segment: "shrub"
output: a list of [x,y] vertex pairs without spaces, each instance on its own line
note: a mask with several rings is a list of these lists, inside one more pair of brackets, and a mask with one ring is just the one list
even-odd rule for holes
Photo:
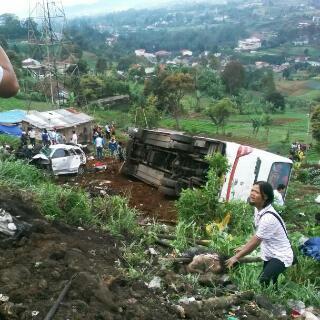
[[94,199],[93,204],[93,212],[98,223],[108,230],[114,235],[120,235],[125,233],[132,234],[139,234],[141,230],[137,222],[137,213],[135,209],[131,209],[128,205],[128,201],[126,198],[119,196],[111,196],[113,197],[98,198]]
[[198,225],[203,227],[217,218],[223,219],[223,213],[221,212],[219,204],[220,190],[222,182],[222,178],[226,173],[228,169],[227,159],[219,153],[215,153],[215,154],[207,158],[210,166],[207,176],[207,183],[203,187],[196,189],[187,189],[183,190],[178,201],[175,203],[178,210],[179,221],[190,223],[194,222]]
[[34,190],[36,195],[35,196],[42,214],[53,219],[58,219],[70,224],[79,225],[90,225],[93,221],[93,216],[91,213],[91,206],[89,196],[83,191],[70,188],[64,188],[60,186],[57,186],[51,183],[45,183]]

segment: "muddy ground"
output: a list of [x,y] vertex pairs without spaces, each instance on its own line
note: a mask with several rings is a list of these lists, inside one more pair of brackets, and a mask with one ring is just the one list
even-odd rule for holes
[[146,217],[153,218],[159,222],[171,223],[175,223],[176,219],[176,211],[174,205],[174,199],[167,197],[159,192],[157,189],[131,177],[125,176],[119,173],[122,163],[112,158],[105,158],[101,163],[101,164],[106,165],[106,169],[101,170],[95,170],[95,164],[100,164],[100,162],[93,160],[89,161],[87,173],[82,176],[62,176],[57,179],[58,183],[72,185],[80,186],[93,195],[102,195],[106,194],[115,195],[119,194],[128,197],[130,206],[136,208]]
[[[200,307],[196,301],[188,305],[178,302],[179,298],[188,297],[201,301],[203,297],[194,291],[192,284],[186,281],[182,274],[168,268],[162,269],[159,262],[170,250],[155,246],[158,256],[150,258],[150,264],[161,278],[161,288],[151,289],[142,280],[130,280],[119,272],[118,265],[123,263],[120,248],[123,243],[130,244],[132,239],[116,239],[105,232],[72,227],[58,222],[47,221],[37,212],[27,194],[20,195],[0,189],[0,207],[30,226],[19,237],[11,239],[5,236],[0,236],[0,320],[17,320],[44,319],[67,284],[72,279],[71,285],[57,311],[54,317],[45,319],[66,320],[160,319],[179,319],[185,317],[191,319],[270,319],[269,314],[274,313],[274,305],[265,306],[269,311],[259,308],[255,299],[242,299],[235,305],[230,305],[226,308]],[[106,158],[107,170],[88,173],[81,177],[67,177],[56,179],[59,184],[81,185],[93,196],[100,194],[130,194],[130,204],[143,212],[143,217],[151,216],[159,220],[175,221],[176,215],[172,199],[167,199],[155,189],[140,182],[129,179],[118,174],[120,163]],[[216,289],[215,295],[219,296],[234,292],[236,288],[229,283],[229,288]],[[204,283],[204,287],[212,284],[211,280]],[[94,169],[94,161],[88,167]],[[262,305],[267,300],[262,298]]]

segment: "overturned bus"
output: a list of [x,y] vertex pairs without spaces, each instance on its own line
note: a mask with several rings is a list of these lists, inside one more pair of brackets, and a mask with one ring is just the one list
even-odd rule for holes
[[205,137],[187,135],[179,132],[162,129],[150,130],[144,129],[130,132],[131,138],[127,146],[126,162],[122,168],[122,172],[156,187],[163,193],[170,196],[178,196],[183,188],[197,187],[205,184],[209,165],[204,156],[219,152],[227,157],[230,168],[225,178],[220,195],[220,199],[228,201],[232,199],[247,200],[253,183],[261,180],[268,181],[275,188],[280,184],[284,184],[287,188],[291,173],[292,163],[290,159],[266,151],[232,142],[223,141]]

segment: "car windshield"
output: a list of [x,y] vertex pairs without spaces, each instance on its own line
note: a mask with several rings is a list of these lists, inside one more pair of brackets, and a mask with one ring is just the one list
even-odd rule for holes
[[52,149],[49,148],[49,146],[47,146],[43,147],[40,151],[40,153],[46,156],[47,157],[49,157],[52,152]]

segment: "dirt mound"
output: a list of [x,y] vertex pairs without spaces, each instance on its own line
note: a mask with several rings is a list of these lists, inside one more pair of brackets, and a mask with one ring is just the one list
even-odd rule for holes
[[1,191],[0,206],[21,221],[27,222],[32,225],[30,232],[10,241],[0,240],[0,294],[2,294],[0,301],[0,319],[43,319],[54,303],[68,281],[74,277],[67,293],[54,318],[55,320],[76,319],[175,319],[170,308],[150,291],[144,283],[128,281],[119,275],[119,271],[115,267],[115,263],[120,257],[116,240],[106,233],[94,230],[85,230],[74,228],[58,222],[51,223],[42,218],[38,212],[27,202],[19,196]]

